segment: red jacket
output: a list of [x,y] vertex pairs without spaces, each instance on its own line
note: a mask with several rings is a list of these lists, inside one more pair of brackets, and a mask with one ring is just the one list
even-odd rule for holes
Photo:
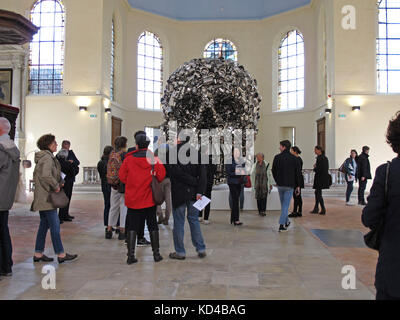
[[[146,149],[140,149],[135,151],[134,151],[127,154],[119,171],[119,178],[125,185],[125,204],[128,208],[135,209],[141,209],[155,206],[152,194],[151,184],[152,180],[150,158],[146,158],[146,152],[152,153]],[[155,176],[160,183],[165,177],[166,171],[164,166],[157,156],[153,158],[156,160],[155,167]]]

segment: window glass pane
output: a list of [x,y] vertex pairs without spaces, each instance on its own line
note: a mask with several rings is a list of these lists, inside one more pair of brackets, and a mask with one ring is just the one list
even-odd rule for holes
[[141,97],[138,101],[138,108],[154,110],[152,109],[160,109],[160,97],[161,89],[160,83],[162,83],[162,49],[160,41],[153,33],[146,31],[139,37],[138,44],[138,79],[142,78],[143,81],[138,80],[138,87]]
[[64,10],[63,6],[59,0],[38,0],[31,11],[31,20],[36,26],[40,28],[39,32],[34,36],[30,46],[29,77],[30,83],[29,87],[32,93],[39,94],[50,94],[61,93],[62,89],[64,54]]
[[388,91],[391,92],[400,92],[400,71],[392,71],[388,72]]
[[215,39],[206,45],[206,46],[203,53],[203,57],[206,58],[217,58],[222,57],[227,60],[230,60],[237,61],[237,51],[235,46],[230,40],[224,39],[218,38],[220,39]]
[[281,94],[278,97],[278,106],[279,110],[285,110],[303,108],[304,103],[300,103],[304,96],[304,45],[303,38],[298,31],[294,30],[287,33],[284,39],[282,40],[281,45],[278,51],[278,56],[279,60],[278,63],[279,69],[278,73],[279,77],[279,90]]

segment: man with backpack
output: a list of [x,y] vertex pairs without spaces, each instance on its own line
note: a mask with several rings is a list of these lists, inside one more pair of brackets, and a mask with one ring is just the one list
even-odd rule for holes
[[108,224],[105,236],[106,239],[112,239],[112,230],[117,224],[119,217],[120,219],[119,233],[118,240],[125,240],[125,225],[127,210],[125,203],[125,186],[120,180],[118,174],[126,153],[127,145],[127,137],[120,136],[115,139],[115,150],[111,152],[107,166],[107,182],[111,187],[110,208]]

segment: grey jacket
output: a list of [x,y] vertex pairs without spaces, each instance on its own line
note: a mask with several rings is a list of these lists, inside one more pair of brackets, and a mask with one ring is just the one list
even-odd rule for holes
[[33,175],[33,179],[35,184],[34,199],[31,207],[31,211],[45,211],[57,209],[48,200],[50,192],[56,190],[60,185],[63,182],[61,178],[61,167],[59,162],[57,159],[50,151],[45,150],[35,153],[35,162],[36,164]]
[[15,197],[17,187],[19,180],[20,153],[14,142],[10,139],[8,135],[4,135],[0,137],[0,211],[7,211],[11,209],[13,205]]

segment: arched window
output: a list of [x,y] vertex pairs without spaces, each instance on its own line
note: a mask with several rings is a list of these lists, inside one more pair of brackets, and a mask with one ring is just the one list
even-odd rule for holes
[[278,53],[278,110],[284,111],[287,110],[292,110],[304,108],[304,42],[302,34],[296,30],[292,30],[287,33],[281,42]]
[[64,47],[64,38],[65,12],[63,4],[60,0],[38,0],[34,5],[31,11],[31,22],[40,28],[39,32],[34,36],[30,46],[29,81],[29,91],[33,94],[57,94],[62,93],[63,83]]
[[163,53],[161,43],[158,37],[151,32],[145,31],[140,36],[138,40],[138,85],[137,98],[138,108],[150,110],[160,110],[162,85],[162,75]]
[[226,59],[226,60],[231,59],[229,60],[237,61],[237,50],[235,46],[231,41],[224,39],[214,39],[213,41],[209,42],[206,46],[204,50],[204,55],[203,53],[204,58],[217,58],[222,57]]
[[110,64],[111,68],[110,73],[110,100],[113,101],[115,100],[115,90],[114,86],[115,80],[115,71],[114,73],[115,65],[115,35],[114,24],[114,20],[113,18],[111,25],[111,41]]
[[380,93],[400,93],[400,5],[399,1],[393,0],[381,0],[379,3],[379,33],[377,41],[377,91]]

